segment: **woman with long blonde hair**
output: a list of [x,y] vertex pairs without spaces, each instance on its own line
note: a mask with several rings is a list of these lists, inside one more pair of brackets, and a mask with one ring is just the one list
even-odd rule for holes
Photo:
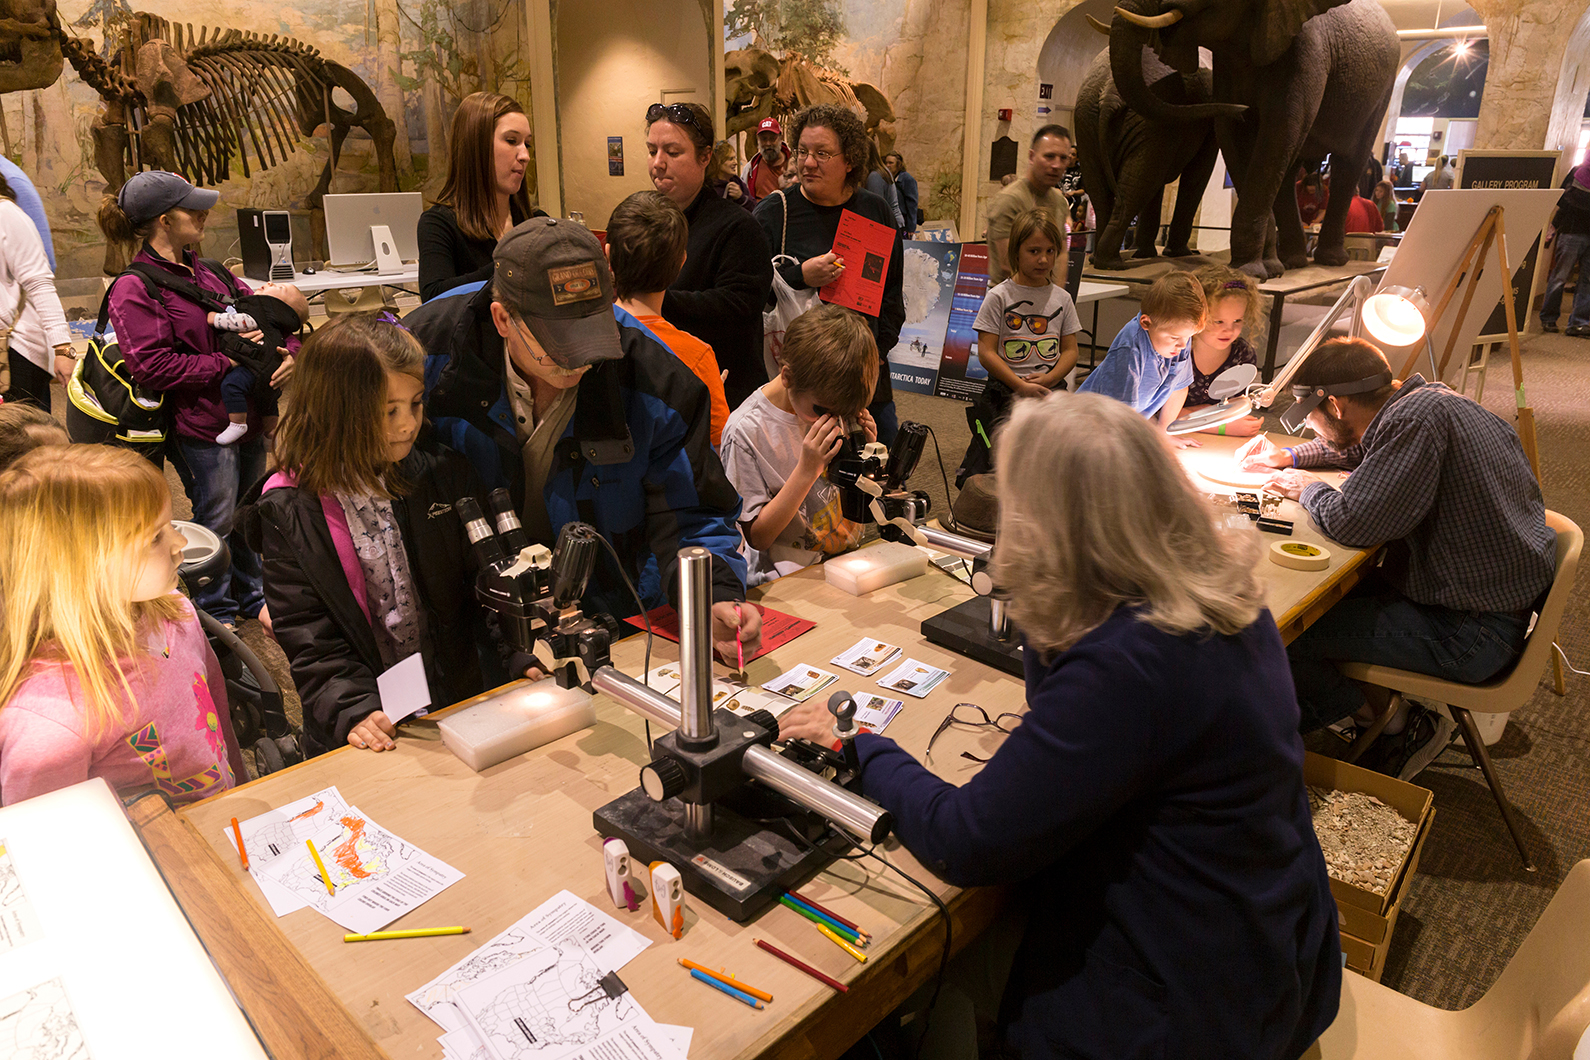
[[[1334,1019],[1342,979],[1336,914],[1303,783],[1299,713],[1279,632],[1264,606],[1255,531],[1223,532],[1152,424],[1125,404],[1100,395],[1057,395],[1018,403],[995,443],[1000,515],[993,570],[1025,645],[1027,709],[999,700],[956,704],[926,751],[941,780],[890,739],[865,733],[856,739],[866,795],[893,813],[900,838],[922,863],[956,886],[1023,884],[1027,922],[1015,954],[1005,952],[1004,1037],[1019,1056],[1298,1058]],[[828,739],[818,708],[808,702],[782,715],[781,734]],[[987,764],[971,775],[964,759]]]
[[195,800],[226,789],[245,776],[227,709],[225,683],[191,604],[175,591],[184,538],[172,524],[171,500],[164,476],[150,462],[129,450],[89,445],[35,448],[0,473],[0,798],[7,804],[98,776],[120,791],[152,785],[177,801]]

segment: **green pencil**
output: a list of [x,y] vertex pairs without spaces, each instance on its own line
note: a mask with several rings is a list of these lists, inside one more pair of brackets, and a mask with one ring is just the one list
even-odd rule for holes
[[857,945],[865,945],[859,934],[846,927],[819,915],[796,902],[786,895],[782,895],[779,899],[780,903],[818,925],[835,931],[851,942]]

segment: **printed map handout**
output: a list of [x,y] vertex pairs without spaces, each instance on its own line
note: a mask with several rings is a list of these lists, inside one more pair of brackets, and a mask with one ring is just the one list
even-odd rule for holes
[[91,1056],[61,979],[55,978],[0,1000],[0,1056],[26,1058],[30,1060],[90,1060]]
[[[241,824],[252,873],[279,916],[308,904],[351,932],[376,932],[464,877],[462,873],[376,824],[332,787]],[[312,839],[332,879],[335,895],[328,893],[305,841]],[[285,910],[279,902],[297,902]]]
[[39,938],[43,933],[32,905],[28,900],[19,875],[3,840],[0,840],[0,954]]

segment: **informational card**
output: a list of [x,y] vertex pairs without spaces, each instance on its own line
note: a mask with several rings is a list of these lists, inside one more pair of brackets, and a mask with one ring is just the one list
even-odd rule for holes
[[800,665],[762,685],[766,690],[798,702],[808,699],[837,681],[837,675],[808,665]]
[[885,689],[899,692],[918,698],[924,697],[947,676],[949,672],[909,658],[886,675],[878,680],[878,684]]
[[427,709],[432,701],[421,654],[416,652],[377,676],[378,692],[382,711],[390,722],[395,724]]
[[[815,622],[789,615],[761,605],[743,604],[741,606],[755,606],[762,615],[761,640],[755,652],[747,651],[744,658],[747,663],[768,653],[789,642],[815,627]],[[664,605],[646,613],[656,635],[677,643],[679,639],[679,616],[672,606]],[[632,616],[624,620],[631,625],[644,630],[645,622],[638,616]],[[726,658],[719,654],[720,661],[733,668],[738,668],[739,658]]]
[[904,706],[903,701],[894,699],[888,699],[869,693],[861,693],[853,696],[857,707],[855,719],[858,726],[865,731],[880,735]]
[[822,300],[877,317],[881,310],[885,280],[897,237],[897,231],[890,226],[869,220],[849,210],[843,210],[831,251],[843,262],[844,267],[838,278],[821,288],[819,293]]
[[830,661],[834,664],[864,676],[871,676],[902,652],[900,647],[869,638],[865,638]]
[[[713,705],[732,710],[743,717],[757,710],[767,710],[776,717],[794,705],[794,700],[765,690],[715,678],[713,684]],[[645,683],[654,690],[676,699],[682,683],[678,663],[668,663],[654,668],[648,672]]]

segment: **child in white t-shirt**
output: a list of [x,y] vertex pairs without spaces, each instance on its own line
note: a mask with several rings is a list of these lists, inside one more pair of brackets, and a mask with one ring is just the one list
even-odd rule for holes
[[1018,397],[1041,397],[1065,385],[1065,378],[1077,362],[1080,319],[1072,300],[1063,287],[1050,282],[1064,243],[1055,221],[1046,210],[1032,210],[1016,218],[1008,244],[1010,277],[990,289],[973,324],[978,334],[978,359],[990,376],[993,402],[1002,408],[1009,401],[993,384]]
[[740,519],[750,586],[800,570],[825,556],[845,552],[860,542],[860,526],[842,517],[840,491],[824,474],[848,432],[859,425],[869,442],[877,439],[877,426],[867,411],[880,368],[877,347],[867,320],[853,311],[826,304],[807,311],[789,325],[781,353],[781,372],[732,412],[723,430],[720,457],[727,475],[744,500]]

